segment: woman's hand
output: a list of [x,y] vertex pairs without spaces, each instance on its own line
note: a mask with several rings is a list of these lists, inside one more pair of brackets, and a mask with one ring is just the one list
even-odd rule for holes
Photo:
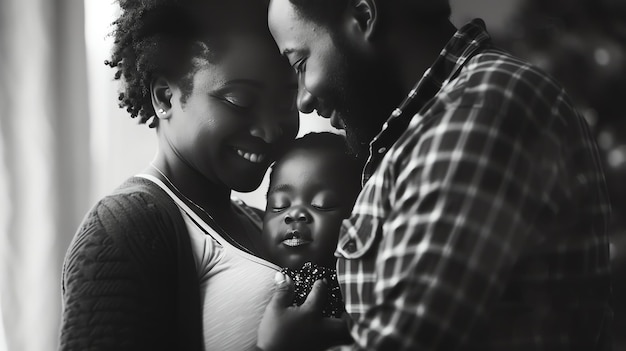
[[324,318],[321,313],[326,297],[326,284],[321,279],[315,282],[305,302],[300,306],[291,306],[293,295],[293,283],[289,277],[277,271],[276,278],[276,290],[266,309],[258,331],[257,347],[263,351],[322,350],[334,345],[347,344],[352,342],[347,325],[344,320],[333,318]]

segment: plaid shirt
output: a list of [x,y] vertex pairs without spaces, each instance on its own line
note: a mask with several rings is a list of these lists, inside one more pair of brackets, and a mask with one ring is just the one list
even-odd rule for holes
[[493,47],[481,20],[475,20],[459,30],[400,106],[396,109],[371,144],[370,157],[364,169],[364,186],[350,219],[344,221],[336,253],[338,260],[338,276],[352,322],[351,330],[357,350],[595,350],[608,346],[607,325],[611,318],[608,240],[606,229],[610,210],[602,171],[594,140],[583,118],[575,110],[562,88],[543,72]]

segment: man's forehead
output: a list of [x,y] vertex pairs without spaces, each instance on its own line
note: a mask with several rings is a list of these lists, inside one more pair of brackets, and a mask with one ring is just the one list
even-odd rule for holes
[[288,19],[294,19],[292,18],[296,11],[292,3],[288,0],[271,0],[269,5],[268,16],[268,20],[271,22],[283,22]]
[[268,25],[271,33],[282,55],[288,56],[294,52],[300,46],[307,35],[307,27],[303,20],[299,15],[293,4],[288,0],[271,0],[268,16]]
[[296,5],[292,4],[290,0],[271,0],[268,13],[268,20],[270,27],[279,27],[284,30],[288,30],[293,31],[309,21],[301,15]]

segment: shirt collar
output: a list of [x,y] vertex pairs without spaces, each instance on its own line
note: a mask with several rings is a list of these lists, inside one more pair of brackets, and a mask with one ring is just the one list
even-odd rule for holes
[[490,44],[491,40],[483,20],[479,19],[474,19],[456,32],[443,49],[431,67],[427,69],[422,77],[414,86],[398,107],[393,111],[379,133],[370,144],[369,157],[363,173],[363,185],[367,181],[376,168],[382,157],[404,132],[413,116],[417,113],[434,97],[438,94],[442,87],[446,85],[456,77],[467,61],[482,48]]

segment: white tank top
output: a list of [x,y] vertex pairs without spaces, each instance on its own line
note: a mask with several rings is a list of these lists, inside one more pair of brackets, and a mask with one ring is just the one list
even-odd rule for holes
[[[274,274],[280,270],[279,266],[245,252],[233,246],[198,216],[159,179],[150,175],[142,174],[137,175],[150,180],[161,187],[176,203],[181,211],[189,233],[200,285],[201,302],[203,310],[203,327],[205,351],[241,350],[253,349],[256,344],[257,330],[266,306],[274,290]],[[260,225],[258,218],[252,218],[249,214],[250,210],[245,208],[243,202],[234,200],[233,204],[250,217],[252,221]]]

